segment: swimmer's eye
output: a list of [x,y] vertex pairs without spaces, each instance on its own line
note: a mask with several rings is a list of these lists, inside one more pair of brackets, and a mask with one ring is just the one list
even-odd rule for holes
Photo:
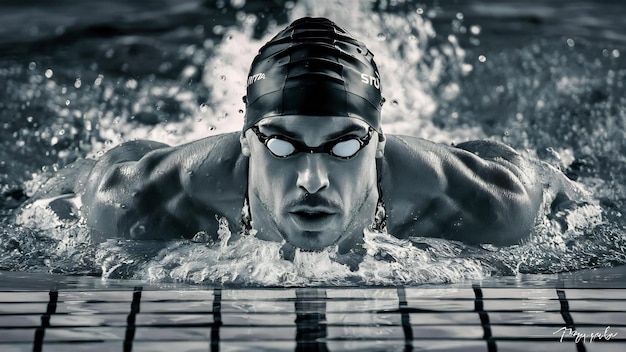
[[273,156],[280,158],[286,158],[301,152],[306,153],[326,153],[340,159],[349,159],[353,157],[362,149],[369,144],[373,130],[370,126],[367,133],[364,137],[352,136],[345,136],[335,140],[326,143],[318,147],[309,147],[298,141],[282,135],[277,135],[267,136],[261,132],[256,125],[250,128],[257,136],[260,142],[263,143]]
[[352,157],[362,148],[361,145],[362,145],[356,137],[354,138],[339,142],[334,145],[331,150],[331,155],[336,156],[342,158],[348,158]]
[[287,157],[296,153],[297,153],[296,149],[293,144],[287,141],[276,138],[271,138],[266,141],[265,145],[268,149],[274,156],[281,157]]

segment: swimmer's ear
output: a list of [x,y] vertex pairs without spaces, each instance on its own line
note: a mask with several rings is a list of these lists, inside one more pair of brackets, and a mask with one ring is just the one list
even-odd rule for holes
[[386,143],[386,138],[382,132],[379,132],[379,136],[376,151],[376,158],[382,158],[384,154],[384,151]]
[[249,157],[251,153],[250,152],[249,142],[248,141],[245,135],[245,132],[242,132],[240,136],[240,139],[241,151],[244,156]]

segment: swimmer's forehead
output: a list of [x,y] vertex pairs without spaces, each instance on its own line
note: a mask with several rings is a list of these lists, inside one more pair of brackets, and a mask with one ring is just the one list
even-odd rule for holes
[[318,136],[330,139],[337,138],[349,134],[355,134],[359,135],[367,133],[369,125],[360,119],[342,116],[319,116],[297,115],[278,116],[268,117],[261,120],[258,125],[266,133],[279,134],[294,138],[304,139],[308,136]]

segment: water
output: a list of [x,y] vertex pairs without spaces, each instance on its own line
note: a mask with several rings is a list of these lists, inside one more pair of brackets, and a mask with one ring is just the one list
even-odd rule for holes
[[[352,2],[319,1],[275,2],[274,9],[255,1],[110,1],[103,5],[67,0],[53,2],[3,2],[0,6],[0,147],[0,219],[0,270],[144,280],[155,283],[183,282],[194,284],[255,286],[439,284],[519,274],[551,274],[588,268],[611,267],[626,264],[626,221],[624,217],[626,194],[626,93],[626,44],[625,3],[615,1],[545,1],[540,4],[508,1],[446,1],[424,4],[411,1],[374,1]],[[101,244],[89,244],[89,233],[79,219],[59,219],[47,209],[31,205],[19,209],[54,171],[82,157],[96,157],[123,141],[145,138],[176,145],[214,134],[239,130],[243,120],[243,96],[248,66],[259,47],[288,22],[303,15],[328,16],[363,41],[375,53],[386,99],[383,129],[388,133],[409,134],[448,144],[482,137],[501,141],[556,166],[590,192],[592,199],[551,218],[541,218],[530,239],[521,245],[499,248],[487,245],[476,247],[439,239],[419,238],[401,241],[387,234],[366,232],[367,257],[356,272],[336,262],[332,249],[321,253],[298,253],[293,263],[279,258],[279,245],[248,238],[227,242],[232,235],[223,227],[219,244],[196,241],[142,242],[110,240]]]

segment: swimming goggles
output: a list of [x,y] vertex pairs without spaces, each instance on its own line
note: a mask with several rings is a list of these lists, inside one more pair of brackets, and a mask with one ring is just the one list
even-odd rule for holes
[[264,144],[271,154],[278,158],[287,158],[292,156],[301,152],[306,153],[326,153],[337,158],[346,160],[353,157],[370,142],[374,129],[369,126],[367,135],[363,137],[359,137],[351,135],[341,137],[323,144],[317,147],[310,147],[301,142],[282,135],[274,135],[268,136],[262,133],[257,126],[252,126],[251,129],[257,136],[260,142]]

